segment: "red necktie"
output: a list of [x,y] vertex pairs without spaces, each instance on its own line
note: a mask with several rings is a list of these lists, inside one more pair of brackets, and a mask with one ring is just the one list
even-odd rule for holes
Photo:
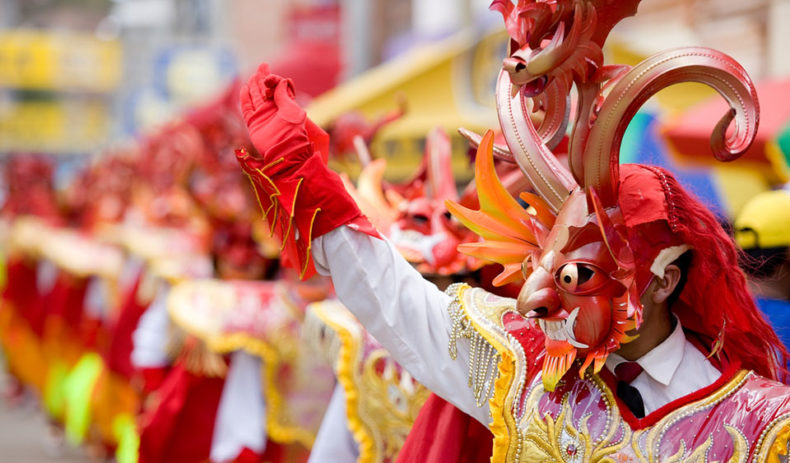
[[643,369],[637,362],[623,362],[615,366],[614,373],[618,380],[623,381],[630,384],[638,375],[642,373]]
[[623,362],[616,366],[614,372],[618,380],[617,387],[617,395],[625,404],[637,418],[642,418],[645,416],[644,403],[639,390],[629,384],[644,370],[637,362]]

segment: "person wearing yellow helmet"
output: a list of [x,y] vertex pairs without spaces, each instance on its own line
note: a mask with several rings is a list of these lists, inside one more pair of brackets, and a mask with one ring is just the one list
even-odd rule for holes
[[759,307],[769,319],[783,343],[790,346],[790,189],[780,189],[759,194],[750,200],[739,213],[734,223],[734,228],[736,241],[748,257],[744,269],[750,277],[749,282]]

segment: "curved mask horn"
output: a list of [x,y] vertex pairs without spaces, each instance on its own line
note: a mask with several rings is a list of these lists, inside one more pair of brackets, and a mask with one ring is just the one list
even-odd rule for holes
[[431,130],[427,136],[424,156],[427,158],[427,179],[431,189],[431,197],[440,201],[448,200],[457,201],[458,197],[458,193],[452,167],[452,149],[450,137],[445,131],[438,127]]
[[544,199],[555,214],[569,195],[578,185],[566,167],[560,163],[545,143],[529,117],[530,110],[525,98],[520,91],[513,95],[511,79],[507,71],[502,70],[498,78],[496,95],[498,116],[502,131],[509,149],[522,171],[532,184],[538,194]]
[[[610,206],[616,203],[619,178],[619,152],[623,134],[634,114],[649,98],[662,89],[674,84],[684,82],[699,82],[712,87],[729,103],[730,109],[718,122],[711,136],[711,148],[716,159],[722,161],[731,161],[743,154],[754,140],[759,122],[759,105],[754,85],[744,69],[730,57],[718,51],[701,47],[690,47],[670,50],[654,55],[636,66],[620,79],[606,98],[590,131],[583,154],[584,176],[584,186],[596,190],[604,206]],[[727,131],[734,119],[735,123],[728,137]]]

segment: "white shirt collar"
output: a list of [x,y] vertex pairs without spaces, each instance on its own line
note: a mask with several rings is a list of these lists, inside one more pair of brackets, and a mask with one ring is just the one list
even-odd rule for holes
[[[686,339],[679,320],[675,319],[675,327],[671,334],[661,343],[636,361],[643,369],[646,373],[656,381],[666,386],[670,383],[683,358],[685,349]],[[605,364],[610,371],[614,372],[615,367],[621,363],[628,361],[615,353],[610,353]]]

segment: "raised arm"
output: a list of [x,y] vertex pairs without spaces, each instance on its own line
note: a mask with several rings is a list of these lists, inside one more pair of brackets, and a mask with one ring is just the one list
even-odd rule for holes
[[331,277],[340,300],[354,313],[373,336],[422,384],[486,425],[489,421],[487,407],[477,407],[473,396],[467,387],[469,347],[465,341],[459,342],[458,360],[451,360],[449,353],[451,322],[447,309],[451,299],[432,284],[428,282],[404,260],[395,248],[375,231],[346,191],[338,175],[326,166],[327,137],[293,100],[293,89],[290,81],[270,74],[264,64],[241,91],[242,108],[253,143],[261,157],[246,153],[237,154],[242,167],[251,179],[263,211],[274,232],[284,243],[284,260],[287,265],[297,266],[306,276],[317,270]]
[[355,231],[348,227],[341,227],[313,241],[313,254],[318,273],[330,275],[339,298],[355,315],[365,327],[413,377],[429,389],[485,425],[489,422],[487,405],[478,407],[468,386],[469,344],[466,340],[458,340],[458,356],[456,360],[451,359],[449,352],[451,323],[448,310],[451,298],[421,276],[400,254],[388,240],[375,238]]

